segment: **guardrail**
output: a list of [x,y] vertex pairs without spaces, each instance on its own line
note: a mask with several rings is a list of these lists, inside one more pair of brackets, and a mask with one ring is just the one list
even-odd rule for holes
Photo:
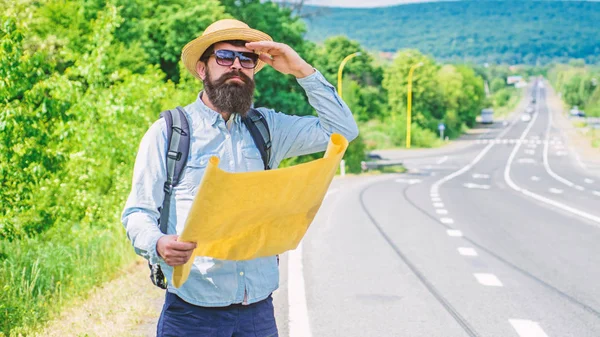
[[600,124],[600,117],[580,117],[570,116],[570,119],[582,122],[589,124]]
[[403,165],[403,161],[401,161],[379,160],[375,161],[362,161],[361,164],[361,168],[363,172],[366,171],[375,169],[379,169],[385,167],[395,166],[399,166]]
[[572,121],[574,121],[587,124],[590,128],[596,129],[600,129],[600,117],[581,117],[571,116],[568,118]]

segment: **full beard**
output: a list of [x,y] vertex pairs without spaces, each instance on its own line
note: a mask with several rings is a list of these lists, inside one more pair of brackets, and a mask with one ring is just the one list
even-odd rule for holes
[[[219,112],[240,114],[243,118],[247,112],[251,108],[255,86],[254,80],[238,70],[234,70],[228,73],[223,74],[219,79],[212,80],[207,68],[206,80],[204,82],[204,91],[207,95],[210,101],[217,110]],[[239,77],[244,83],[235,82],[227,83],[227,80],[236,76]]]

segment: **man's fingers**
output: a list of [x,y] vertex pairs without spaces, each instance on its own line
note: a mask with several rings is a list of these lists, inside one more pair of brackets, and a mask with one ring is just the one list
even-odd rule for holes
[[187,242],[173,241],[169,243],[169,248],[170,248],[177,251],[187,251],[195,249],[197,245],[196,244],[195,242]]
[[264,53],[259,55],[260,60],[272,66],[273,64],[273,60],[270,55],[264,54]]
[[246,48],[260,52],[269,52],[270,49],[279,49],[281,48],[279,43],[272,41],[260,41],[258,42],[249,42],[245,44]]
[[164,258],[165,261],[168,265],[173,266],[182,265],[186,263],[191,258],[193,251],[193,250],[184,251],[170,250],[166,255]]

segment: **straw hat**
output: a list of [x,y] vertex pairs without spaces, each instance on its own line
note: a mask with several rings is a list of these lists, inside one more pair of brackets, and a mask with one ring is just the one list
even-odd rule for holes
[[[273,41],[270,36],[258,30],[252,29],[246,24],[240,21],[232,19],[224,19],[215,22],[208,26],[202,35],[185,45],[183,49],[181,58],[185,66],[190,73],[198,79],[202,80],[196,71],[196,65],[199,59],[205,51],[208,48],[213,44],[221,41],[234,40],[241,40],[250,42],[263,41]],[[259,60],[255,69],[255,74],[266,64]]]

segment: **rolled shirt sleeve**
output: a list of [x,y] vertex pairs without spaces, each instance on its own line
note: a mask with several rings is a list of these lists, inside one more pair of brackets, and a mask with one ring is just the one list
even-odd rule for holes
[[358,127],[350,110],[337,93],[336,89],[329,83],[318,70],[305,78],[297,79],[298,83],[304,88],[311,106],[316,110],[318,117],[312,116],[291,116],[268,109],[259,108],[267,117],[271,131],[273,154],[271,162],[272,167],[277,167],[280,161],[287,158],[326,150],[331,134],[336,133],[342,134],[348,141],[354,140],[358,135]]

